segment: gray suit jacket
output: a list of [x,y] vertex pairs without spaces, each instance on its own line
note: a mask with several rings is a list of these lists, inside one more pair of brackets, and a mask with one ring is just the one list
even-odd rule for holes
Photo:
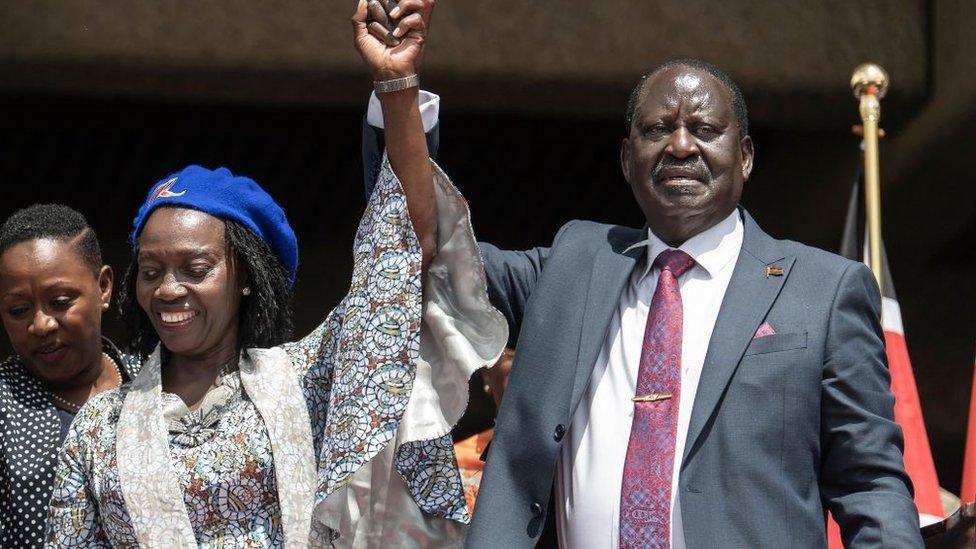
[[[922,547],[910,481],[903,470],[901,429],[893,422],[893,403],[879,318],[880,296],[870,272],[862,265],[801,244],[772,238],[743,209],[744,241],[712,335],[694,405],[678,484],[687,546],[691,549],[721,547],[825,547],[825,511],[833,512],[848,547]],[[645,236],[643,231],[576,220],[562,227],[551,247],[513,253],[483,243],[491,299],[507,318],[516,348],[515,361],[499,415],[467,541],[469,547],[529,547],[540,541],[550,511],[555,466],[562,440],[584,392],[621,292],[646,248],[624,251]],[[764,320],[778,333],[754,340],[753,335]],[[766,266],[782,266],[782,276],[767,276]]]

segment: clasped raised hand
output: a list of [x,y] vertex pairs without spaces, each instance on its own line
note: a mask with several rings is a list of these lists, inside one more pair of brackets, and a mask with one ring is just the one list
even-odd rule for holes
[[353,18],[354,40],[355,46],[369,68],[375,80],[389,80],[417,74],[421,64],[427,34],[435,0],[360,0]]

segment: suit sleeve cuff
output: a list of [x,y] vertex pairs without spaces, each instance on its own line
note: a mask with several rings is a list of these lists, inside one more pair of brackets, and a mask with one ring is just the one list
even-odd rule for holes
[[[438,95],[421,89],[418,97],[424,132],[427,133],[437,124],[439,117],[439,103],[440,99]],[[384,129],[384,124],[382,110],[380,102],[374,91],[369,98],[367,113],[367,122],[372,126],[380,129]]]

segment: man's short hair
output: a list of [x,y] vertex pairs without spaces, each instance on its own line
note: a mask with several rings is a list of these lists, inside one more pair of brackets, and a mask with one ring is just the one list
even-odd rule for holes
[[75,244],[80,257],[96,271],[102,266],[102,256],[96,234],[89,226],[85,217],[79,212],[67,206],[58,204],[36,204],[17,211],[7,218],[0,229],[0,254],[19,243],[37,239],[76,240]]
[[648,73],[642,76],[640,80],[633,90],[628,101],[626,115],[626,133],[629,134],[639,105],[642,99],[646,82],[652,77],[665,70],[677,67],[684,67],[698,70],[708,73],[724,84],[730,93],[731,105],[739,130],[740,138],[747,136],[749,128],[748,113],[744,98],[740,88],[729,75],[714,65],[703,60],[692,58],[681,58],[668,61],[658,66]]

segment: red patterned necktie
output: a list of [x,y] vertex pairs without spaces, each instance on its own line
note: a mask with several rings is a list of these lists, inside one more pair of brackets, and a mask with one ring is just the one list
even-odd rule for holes
[[658,255],[654,263],[661,271],[650,306],[644,336],[634,400],[634,414],[622,478],[619,520],[619,548],[670,548],[670,506],[676,434],[680,394],[683,311],[678,278],[695,264],[694,259],[681,250],[667,250]]

